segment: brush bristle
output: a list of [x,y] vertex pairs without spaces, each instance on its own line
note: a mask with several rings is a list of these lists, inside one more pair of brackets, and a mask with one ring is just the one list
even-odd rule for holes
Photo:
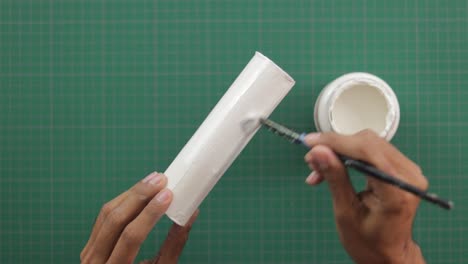
[[275,134],[285,138],[290,141],[293,142],[297,142],[299,139],[300,135],[294,131],[288,128],[274,122],[268,119],[262,119],[264,118],[260,119],[261,124],[265,126],[269,130]]

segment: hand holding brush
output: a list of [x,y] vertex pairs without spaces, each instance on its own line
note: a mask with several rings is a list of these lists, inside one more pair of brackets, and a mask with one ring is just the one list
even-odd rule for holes
[[[330,133],[299,134],[269,120],[263,119],[261,123],[277,134],[286,138],[295,143],[304,145],[311,150],[305,155],[305,159],[313,171],[306,181],[309,185],[319,185],[323,180],[327,182],[331,193],[336,224],[340,239],[347,252],[356,263],[410,263],[415,264],[426,263],[419,246],[412,238],[412,227],[420,199],[418,194],[423,193],[427,194],[428,182],[417,165],[406,157],[393,146],[373,132],[366,130],[351,136],[346,136]],[[358,193],[353,187],[345,166],[353,167],[348,161],[362,163],[366,167],[357,167],[368,176],[366,189]],[[447,209],[451,207],[451,202],[446,202],[434,196],[444,203],[434,203]],[[371,174],[366,171],[371,168]],[[448,208],[440,205],[447,204]],[[384,180],[382,178],[380,174],[384,174]],[[411,190],[417,190],[416,194]]]
[[[291,142],[297,144],[310,148],[320,144],[331,145],[335,146],[335,155],[345,166],[353,168],[372,178],[388,184],[393,185],[405,191],[415,195],[425,200],[448,210],[453,208],[453,201],[446,201],[431,193],[427,193],[424,188],[420,188],[404,181],[399,178],[392,176],[392,172],[396,175],[401,172],[395,171],[393,167],[389,165],[391,160],[394,160],[401,156],[405,158],[401,153],[390,144],[369,130],[365,130],[355,136],[342,136],[332,133],[323,134],[320,138],[318,133],[306,135],[306,133],[298,133],[290,129],[268,119],[260,119],[260,123],[274,133],[285,138]],[[387,159],[384,159],[383,153],[390,151],[392,155],[387,154]],[[385,168],[376,168],[376,163]]]

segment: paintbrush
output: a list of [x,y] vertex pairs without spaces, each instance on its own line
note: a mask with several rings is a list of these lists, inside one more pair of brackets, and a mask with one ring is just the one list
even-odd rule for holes
[[[365,174],[366,175],[395,186],[403,190],[413,194],[425,200],[448,210],[452,209],[454,205],[452,201],[447,201],[440,198],[435,194],[427,192],[390,175],[380,170],[368,163],[363,161],[353,159],[353,158],[334,152],[346,167],[350,167]],[[284,126],[267,119],[260,118],[260,123],[274,133],[286,139],[295,144],[302,145],[309,149],[311,148],[306,144],[304,140],[306,133],[299,133]]]

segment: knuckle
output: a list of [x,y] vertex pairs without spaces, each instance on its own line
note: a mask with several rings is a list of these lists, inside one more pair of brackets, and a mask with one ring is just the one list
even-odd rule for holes
[[113,206],[111,202],[107,202],[109,203],[105,203],[102,207],[100,211],[100,214],[104,217],[106,217],[110,215],[113,210]]
[[373,131],[369,129],[365,129],[357,133],[356,136],[358,139],[357,141],[362,145],[367,145],[373,147],[374,149],[382,147],[382,145],[387,143],[386,141]]
[[106,219],[106,220],[110,225],[115,226],[119,226],[125,223],[126,219],[126,216],[119,210],[114,210],[110,213],[109,213]]
[[357,133],[356,132],[356,136],[362,139],[368,140],[372,140],[378,138],[380,138],[373,130],[369,129],[366,129],[362,130]]
[[414,210],[405,206],[407,207],[396,207],[390,208],[386,210],[385,215],[388,219],[398,219],[398,221],[402,222],[406,222],[414,217]]
[[415,212],[414,206],[416,198],[411,196],[410,194],[403,194],[394,204],[393,206],[389,208],[390,215],[394,215],[396,216],[400,219],[410,219],[408,218],[414,217],[413,216]]
[[362,143],[358,145],[356,149],[358,156],[363,158],[368,159],[372,157],[376,154],[372,146],[372,143],[370,142],[362,142]]
[[148,189],[147,184],[141,184],[144,186],[135,186],[135,187],[130,189],[129,192],[129,196],[135,197],[138,200],[143,201],[147,201],[150,197],[150,192]]
[[122,233],[121,238],[123,242],[127,244],[132,245],[138,244],[138,245],[142,243],[144,239],[142,235],[134,228],[130,227],[126,227]]
[[417,204],[417,198],[412,194],[405,192],[401,191],[401,193],[393,202],[391,207],[389,208],[392,213],[401,217],[405,217],[411,215],[413,215],[414,209],[414,204]]
[[[374,162],[377,167],[384,172],[392,176],[394,176],[398,177],[399,175],[397,168],[389,160],[384,157],[382,157],[378,159],[378,161]],[[377,160],[377,158],[375,159]],[[399,178],[401,178],[400,176]]]
[[406,192],[400,191],[403,193],[400,196],[399,203],[399,207],[402,208],[408,208],[408,206],[412,201],[416,199],[416,197],[412,194]]
[[85,257],[85,250],[82,250],[80,254],[80,259],[81,263],[84,263]]
[[82,252],[80,255],[80,263],[85,264],[87,264],[92,262],[92,258],[90,253],[86,253]]
[[342,136],[334,132],[325,132],[321,134],[320,139],[321,143],[326,144],[331,144],[335,142],[340,138],[338,137],[342,137]]
[[358,132],[361,133],[368,133],[372,136],[367,136],[358,137],[356,141],[357,147],[356,145],[356,150],[361,157],[369,160],[373,162],[384,160],[383,156],[385,155],[385,149],[384,145],[387,142],[383,142],[382,143],[383,139],[379,137],[373,131],[367,130],[370,132]]
[[304,160],[307,164],[308,163],[311,161],[312,157],[313,156],[311,151],[310,151],[304,156]]

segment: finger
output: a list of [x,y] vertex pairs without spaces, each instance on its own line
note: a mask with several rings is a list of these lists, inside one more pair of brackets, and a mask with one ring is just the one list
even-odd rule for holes
[[322,145],[318,145],[312,149],[311,153],[312,157],[311,161],[315,171],[322,175],[327,182],[332,195],[334,210],[336,215],[350,215],[354,214],[357,198],[356,193],[352,185],[346,170],[343,165],[330,148]]
[[324,179],[324,178],[321,174],[316,171],[314,171],[306,178],[305,183],[312,186],[320,184]]
[[174,223],[172,226],[164,243],[160,250],[155,262],[159,264],[173,263],[177,263],[177,262],[188,239],[191,228],[199,213],[199,210],[196,210],[194,214],[193,214],[188,222],[185,226],[180,226]]
[[336,152],[350,157],[368,162],[381,169],[379,166],[385,164],[385,156],[397,155],[399,153],[396,149],[392,148],[390,144],[370,130],[364,130],[353,135],[340,135],[332,132],[322,133],[316,133],[308,134],[305,138],[306,144],[312,147],[318,145],[326,145]]
[[428,182],[423,173],[420,167],[415,163],[402,154],[402,159],[397,156],[391,156],[389,157],[393,165],[394,164],[400,164],[399,169],[395,177],[399,178],[425,191],[428,187]]
[[153,173],[129,189],[125,198],[119,205],[107,214],[98,233],[94,242],[90,246],[91,250],[88,253],[89,257],[98,262],[105,262],[110,255],[122,231],[143,209],[150,200],[166,185],[167,181],[166,177],[162,174],[158,173]]
[[137,255],[141,245],[149,233],[166,211],[172,200],[172,192],[168,189],[164,189],[155,196],[146,206],[143,210],[123,231],[113,251],[108,263],[132,263]]
[[[402,156],[392,155],[387,155],[385,160],[382,161],[379,169],[391,176],[420,189],[426,190],[428,186],[428,181],[422,174],[420,168],[410,160],[397,151]],[[419,201],[418,197],[395,186],[383,182],[373,177],[367,177],[367,185],[369,189],[373,191],[374,195],[381,201],[381,205],[392,208],[406,206],[409,204],[417,205]],[[391,148],[395,148],[392,145]]]
[[117,207],[125,198],[127,194],[128,193],[124,192],[112,200],[103,205],[98,216],[95,220],[93,228],[90,237],[82,251],[80,255],[82,259],[87,254],[89,250],[91,245],[93,244],[102,225],[103,221],[109,213]]
[[320,184],[324,179],[322,175],[316,171],[314,171],[314,168],[312,164],[312,154],[310,150],[305,156],[304,159],[308,166],[311,170],[312,171],[307,178],[306,177],[305,183],[312,186]]
[[312,160],[312,154],[310,150],[304,157],[304,159],[311,171],[313,171],[314,170],[311,162]]
[[[325,133],[319,134],[315,133],[307,135],[305,139],[306,143],[311,146],[318,144],[323,144],[328,146],[335,151],[342,154],[371,163],[371,164],[390,175],[422,189],[427,188],[427,181],[422,175],[418,166],[407,158],[392,145],[370,130],[364,130],[352,136],[345,136],[334,133]],[[396,187],[382,182],[368,176],[368,186],[381,201],[388,204],[395,204],[400,202],[400,198],[404,196],[405,200],[409,194],[402,191]]]

